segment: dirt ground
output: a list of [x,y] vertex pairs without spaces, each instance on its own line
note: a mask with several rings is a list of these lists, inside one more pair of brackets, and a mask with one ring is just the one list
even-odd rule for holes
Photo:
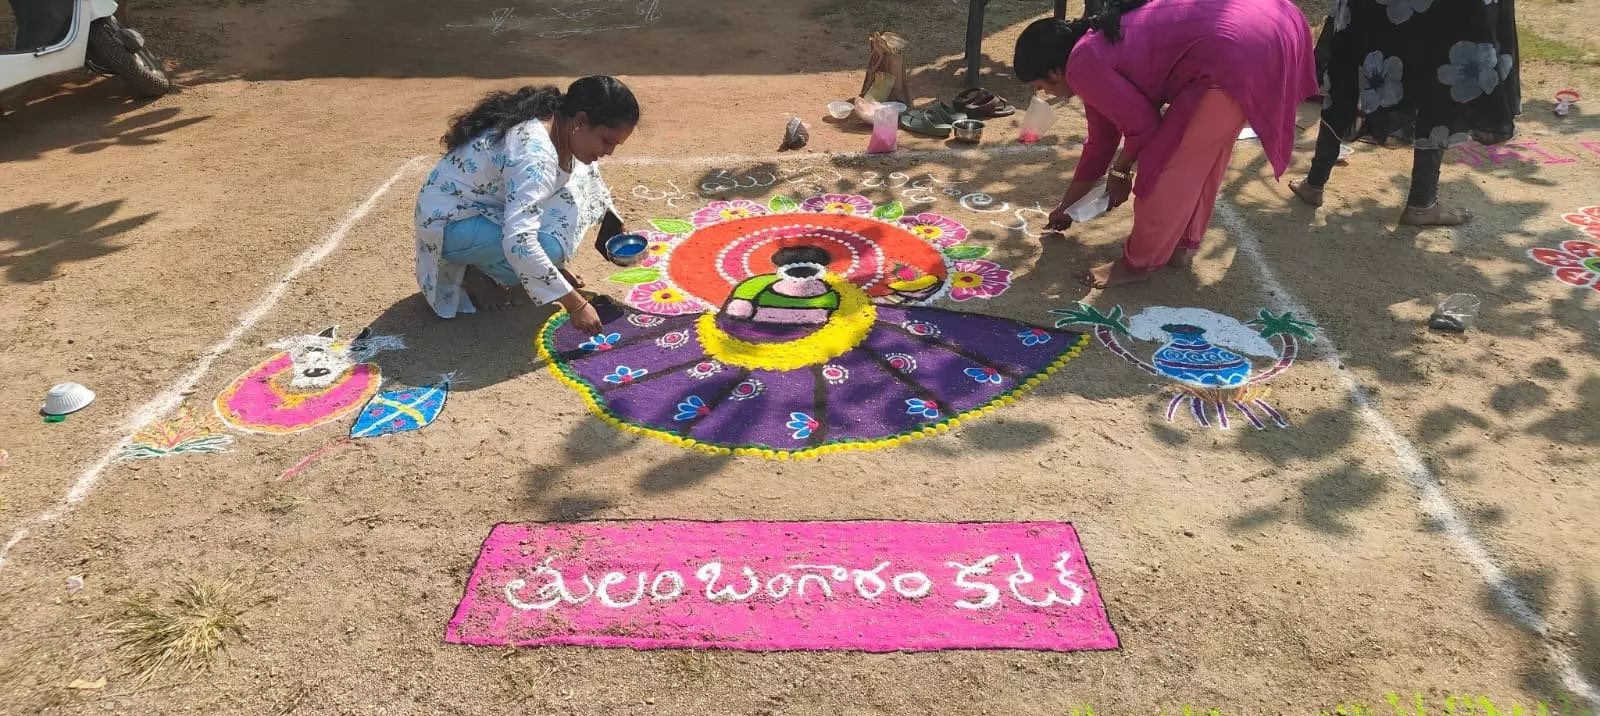
[[[1441,192],[1480,217],[1461,231],[1397,229],[1410,154],[1361,148],[1335,176],[1321,211],[1295,205],[1252,142],[1241,142],[1206,243],[1191,273],[1170,272],[1151,284],[1087,293],[1072,273],[1114,256],[1131,223],[1126,210],[1058,235],[1041,236],[1042,217],[1069,177],[1084,124],[1074,102],[1037,152],[946,154],[941,142],[901,135],[902,147],[931,151],[864,159],[865,129],[821,119],[823,105],[857,91],[872,29],[905,33],[918,101],[957,92],[965,6],[946,2],[663,1],[651,27],[576,33],[606,19],[551,19],[561,0],[435,3],[418,0],[170,0],[133,5],[132,20],[172,62],[184,91],[150,104],[128,100],[115,80],[30,88],[0,125],[0,449],[0,538],[23,534],[0,567],[0,713],[1064,713],[1087,703],[1103,714],[1199,706],[1248,713],[1302,713],[1399,694],[1473,694],[1525,705],[1600,682],[1600,417],[1600,293],[1561,285],[1525,252],[1583,236],[1559,217],[1600,200],[1600,120],[1594,110],[1555,120],[1549,97],[1569,85],[1600,97],[1600,67],[1529,60],[1521,132],[1554,159],[1450,157]],[[1207,429],[1161,416],[1169,393],[1097,344],[1016,405],[945,435],[891,450],[788,463],[706,456],[612,430],[537,365],[530,341],[544,311],[436,321],[412,281],[412,205],[447,118],[489,89],[617,74],[639,94],[646,119],[604,171],[628,220],[684,216],[704,199],[771,196],[773,187],[719,189],[719,176],[812,176],[819,186],[916,204],[888,175],[931,176],[956,190],[926,204],[967,224],[1018,277],[1008,294],[975,309],[1040,324],[1081,299],[1097,307],[1198,306],[1243,319],[1263,308],[1309,310],[1322,327],[1317,344],[1271,388],[1291,430]],[[583,518],[1065,520],[1075,523],[1123,647],[1114,652],[760,653],[553,648],[508,650],[446,645],[440,640],[481,542],[496,522]],[[210,360],[184,403],[201,412],[231,379],[272,352],[266,344],[333,324],[404,336],[408,349],[378,356],[386,378],[416,385],[451,370],[464,376],[438,423],[423,431],[335,451],[289,481],[281,472],[342,434],[334,425],[286,437],[240,434],[225,453],[94,465],[125,434],[137,409]],[[167,672],[145,687],[134,683],[106,631],[126,599],[191,576],[255,586],[247,633],[207,675]],[[1046,3],[990,6],[983,83],[1019,103],[1028,95],[1005,71],[1015,35]],[[1565,43],[1584,43],[1600,2],[1525,3],[1521,14]],[[348,235],[218,354],[210,355],[304,253],[341,228]],[[66,379],[98,390],[96,405],[58,425],[39,421],[39,395]],[[1427,331],[1432,306],[1455,291],[1479,295],[1483,314],[1465,336]],[[772,157],[788,115],[812,121],[812,144],[801,153]],[[579,261],[593,288],[621,296],[597,256]],[[1016,147],[1014,121],[991,124],[986,148]],[[357,221],[339,224],[398,171],[399,179]],[[1005,213],[969,199],[979,191],[1011,205]],[[1303,172],[1313,133],[1305,131],[1296,165]],[[105,689],[67,688],[106,675]]]

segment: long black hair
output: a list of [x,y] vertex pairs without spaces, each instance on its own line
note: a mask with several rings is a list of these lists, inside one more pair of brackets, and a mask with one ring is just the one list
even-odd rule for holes
[[611,76],[591,76],[581,78],[570,84],[565,93],[553,85],[538,87],[526,86],[514,91],[496,91],[489,94],[471,109],[454,117],[447,132],[441,140],[448,150],[453,150],[485,134],[497,142],[511,127],[535,119],[542,120],[557,116],[568,120],[580,112],[586,113],[587,122],[613,128],[632,127],[640,120],[640,110],[636,98],[625,84]]
[[1102,11],[1070,21],[1048,18],[1032,22],[1020,35],[1015,46],[1013,62],[1013,75],[1022,82],[1030,82],[1045,78],[1050,71],[1063,69],[1072,49],[1089,30],[1098,30],[1113,44],[1121,39],[1120,19],[1123,14],[1144,5],[1148,0],[1107,0]]

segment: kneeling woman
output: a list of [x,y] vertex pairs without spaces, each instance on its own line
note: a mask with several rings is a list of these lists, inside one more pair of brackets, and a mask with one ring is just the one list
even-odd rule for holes
[[418,195],[416,213],[416,276],[423,295],[441,318],[518,303],[513,292],[519,284],[539,306],[557,301],[571,314],[575,327],[593,334],[602,327],[595,310],[577,290],[578,280],[562,268],[575,252],[581,236],[604,215],[612,233],[620,229],[606,189],[592,163],[608,155],[628,139],[641,114],[632,91],[614,77],[592,76],[574,81],[564,93],[552,86],[492,93],[472,109],[455,118],[443,141],[448,150]]
[[[1089,130],[1073,181],[1051,218],[1051,228],[1064,229],[1072,224],[1064,210],[1087,194],[1110,169],[1107,187],[1113,207],[1136,195],[1133,229],[1120,260],[1097,267],[1081,278],[1095,288],[1143,280],[1172,261],[1184,262],[1202,239],[1237,136],[1247,120],[1257,133],[1278,177],[1288,167],[1296,132],[1297,104],[1318,92],[1311,37],[1305,17],[1290,0],[1110,0],[1102,13],[1071,21],[1044,19],[1027,27],[1016,42],[1014,74],[1037,89],[1064,98],[1082,98]],[[1123,150],[1111,166],[1120,141]]]

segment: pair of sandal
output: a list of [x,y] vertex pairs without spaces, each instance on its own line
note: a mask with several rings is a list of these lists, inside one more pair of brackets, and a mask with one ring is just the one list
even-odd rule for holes
[[918,135],[936,138],[948,138],[951,134],[954,122],[963,119],[988,119],[1010,116],[1016,113],[1016,108],[1003,98],[981,88],[973,88],[956,95],[954,103],[938,102],[923,108],[908,111],[900,116],[901,128]]

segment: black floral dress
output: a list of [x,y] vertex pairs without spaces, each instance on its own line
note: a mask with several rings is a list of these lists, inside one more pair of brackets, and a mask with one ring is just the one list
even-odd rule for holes
[[1485,145],[1503,142],[1514,136],[1514,118],[1522,112],[1514,0],[1336,0],[1318,43],[1318,61],[1324,99],[1323,121],[1345,142],[1358,140],[1388,146],[1414,145],[1418,149],[1445,149],[1473,140]]

